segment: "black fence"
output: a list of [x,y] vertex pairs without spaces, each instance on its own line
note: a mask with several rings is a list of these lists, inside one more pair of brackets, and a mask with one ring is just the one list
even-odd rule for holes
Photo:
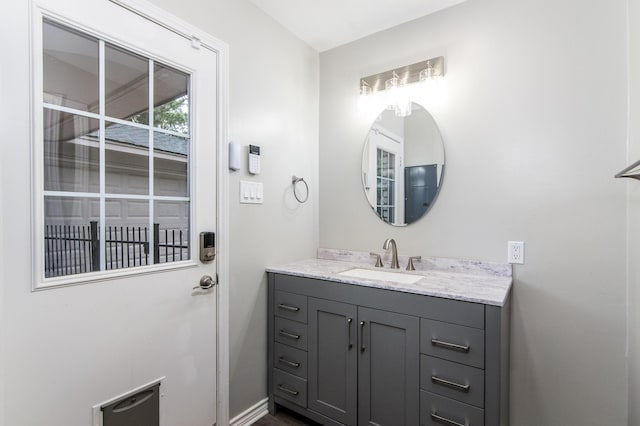
[[105,228],[105,268],[100,268],[101,246],[99,239],[100,231],[97,221],[91,221],[89,225],[45,225],[45,277],[63,276],[94,271],[104,269],[109,270],[163,263],[189,259],[189,249],[187,231],[180,229],[161,229],[159,224],[153,225],[154,241],[152,250],[150,250],[148,227],[122,226],[109,226]]

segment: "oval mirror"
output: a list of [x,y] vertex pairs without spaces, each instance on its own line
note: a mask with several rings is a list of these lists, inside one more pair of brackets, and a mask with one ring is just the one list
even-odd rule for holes
[[418,104],[411,102],[410,107],[403,111],[396,108],[383,110],[373,123],[365,139],[362,161],[362,181],[366,197],[372,209],[382,221],[395,226],[405,226],[418,220],[429,210],[435,201],[441,186],[444,169],[444,148],[442,138],[436,122],[428,111]]

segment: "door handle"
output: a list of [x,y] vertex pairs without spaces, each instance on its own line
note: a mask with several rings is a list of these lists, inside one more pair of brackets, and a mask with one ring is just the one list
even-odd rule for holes
[[289,389],[286,387],[280,384],[278,385],[278,389],[289,394],[293,396],[297,396],[299,393],[299,391]]
[[352,341],[351,330],[351,325],[353,320],[352,318],[348,318],[347,320],[348,336],[348,349],[351,349],[353,345]]
[[432,412],[431,415],[432,420],[438,423],[446,425],[455,426],[465,426],[465,424],[460,423],[447,418],[439,415],[435,412]]
[[302,336],[291,333],[290,333],[284,330],[280,330],[279,333],[279,334],[289,338],[297,340],[301,338],[300,337]]
[[363,352],[364,352],[366,348],[365,345],[365,338],[364,333],[365,321],[360,321],[360,336],[361,342],[360,351]]
[[215,280],[210,276],[208,275],[203,275],[200,280],[199,285],[195,287],[193,287],[193,290],[208,290],[215,286],[216,284]]
[[295,368],[299,368],[301,364],[297,362],[290,361],[283,357],[279,357],[279,362],[280,362]]
[[284,304],[280,304],[279,303],[278,308],[294,312],[296,312],[300,311],[300,309],[299,307],[291,306]]
[[457,351],[461,352],[468,353],[470,349],[470,345],[460,345],[448,342],[433,338],[432,340],[431,338],[431,343],[433,346],[437,346],[443,348]]
[[464,392],[469,392],[470,388],[470,384],[462,384],[442,379],[434,375],[431,376],[431,381],[434,383],[452,388]]

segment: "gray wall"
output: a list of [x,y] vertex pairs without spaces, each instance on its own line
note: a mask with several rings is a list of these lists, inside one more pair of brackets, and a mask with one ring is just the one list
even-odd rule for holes
[[[627,423],[626,318],[626,186],[612,177],[626,162],[627,101],[626,0],[598,1],[560,0],[553,2],[494,0],[472,0],[452,8],[320,54],[320,246],[380,251],[385,237],[396,237],[401,253],[505,261],[507,240],[525,240],[526,264],[515,268],[511,339],[511,424],[519,426],[590,425],[622,425]],[[362,143],[375,114],[358,109],[358,78],[440,55],[445,55],[448,68],[443,98],[423,100],[443,132],[447,162],[442,192],[432,210],[418,222],[402,229],[383,224],[371,213],[362,192],[359,175]]]
[[[635,425],[640,424],[640,261],[640,211],[640,181],[629,181],[627,185],[629,198],[628,221],[629,231],[628,276],[629,288],[629,418],[629,425]],[[630,112],[629,133],[629,147],[628,164],[640,160],[640,18],[640,0],[629,0],[629,57],[630,63],[629,84]]]
[[[318,244],[317,224],[318,104],[318,54],[246,0],[219,0],[213,1],[191,0],[152,0],[159,6],[229,44],[230,50],[230,139],[243,145],[242,170],[230,174],[230,256],[231,260],[230,303],[230,410],[231,418],[266,397],[266,285],[265,266],[305,257],[313,257]],[[263,205],[239,204],[239,183],[240,179],[264,182],[265,200]],[[312,192],[307,204],[297,205],[290,191],[291,178],[293,174],[304,177]],[[251,143],[261,145],[261,174],[254,178],[247,173],[246,146]]]

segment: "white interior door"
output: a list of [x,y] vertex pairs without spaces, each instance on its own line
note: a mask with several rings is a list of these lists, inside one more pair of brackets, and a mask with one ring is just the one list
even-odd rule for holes
[[[5,315],[22,327],[7,327],[7,365],[12,365],[4,381],[12,385],[5,398],[7,424],[89,424],[92,407],[144,385],[161,380],[160,417],[161,425],[213,425],[216,421],[216,289],[195,289],[203,276],[216,277],[216,264],[199,261],[198,233],[216,230],[216,167],[218,54],[162,26],[107,0],[35,0],[32,9],[33,78],[32,217],[32,267],[33,289],[48,291],[24,292],[23,258],[8,258],[15,266],[15,284],[5,292],[17,308]],[[24,214],[24,222],[13,224],[22,229],[29,226],[29,215]]]

